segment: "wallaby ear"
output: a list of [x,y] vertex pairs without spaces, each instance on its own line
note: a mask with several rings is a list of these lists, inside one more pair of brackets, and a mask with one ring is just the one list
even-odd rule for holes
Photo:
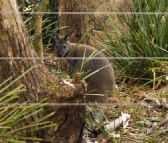
[[73,34],[73,31],[71,31],[71,32],[66,35],[65,35],[64,39],[65,41],[69,41],[71,38]]
[[57,41],[61,38],[60,37],[58,33],[56,33],[52,32],[52,34],[51,32],[52,36],[56,42]]

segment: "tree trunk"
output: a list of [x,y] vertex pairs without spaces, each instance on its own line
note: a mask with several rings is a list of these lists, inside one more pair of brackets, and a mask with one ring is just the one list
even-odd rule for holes
[[[43,52],[42,37],[42,18],[44,14],[38,14],[36,15],[35,16],[35,49],[37,54],[40,58],[40,59],[43,64]],[[42,0],[39,5],[37,12],[45,12],[47,4],[48,4],[48,0]]]
[[[68,28],[60,30],[60,35],[64,35],[70,31],[74,31],[74,34],[71,41],[74,42],[78,42],[81,37],[83,36],[86,31],[91,30],[91,33],[93,37],[100,39],[100,37],[104,39],[104,40],[108,38],[104,35],[100,28],[91,20],[87,14],[83,15],[77,14],[61,14],[61,12],[85,12],[85,8],[83,7],[87,7],[91,12],[117,12],[115,11],[122,12],[130,12],[132,7],[132,0],[95,0],[97,1],[89,0],[64,0],[60,0],[59,3],[59,17],[58,19],[60,28],[64,26],[68,26]],[[118,25],[119,25],[120,29],[125,30],[125,29],[123,24],[118,21],[117,15],[101,14],[97,14],[96,17],[101,23],[104,28],[110,33],[113,34],[114,29],[113,28],[109,21],[110,16]],[[93,38],[87,37],[87,38],[81,42],[83,43],[94,47],[98,49],[101,49],[102,47],[99,43],[94,40]]]
[[[0,7],[1,11],[0,16],[0,58],[0,82],[2,82],[11,76],[14,79],[33,66],[35,67],[7,90],[10,90],[19,85],[25,85],[26,91],[21,93],[17,102],[24,103],[26,102],[31,103],[37,103],[42,99],[47,98],[48,99],[47,103],[80,103],[85,101],[83,94],[84,95],[85,90],[83,86],[83,82],[77,82],[73,88],[65,83],[61,80],[54,76],[50,74],[46,68],[42,64],[38,58],[37,60],[37,56],[28,37],[26,29],[20,14],[18,13],[18,9],[16,1],[12,0],[0,0]],[[48,114],[53,111],[55,112],[54,116],[50,119],[51,123],[55,123],[57,125],[55,127],[37,132],[37,136],[44,138],[46,140],[43,142],[48,142],[49,140],[55,142],[68,142],[66,143],[81,142],[82,138],[83,129],[85,121],[85,106],[62,106],[58,104],[57,106],[52,104],[44,108],[44,114]],[[39,115],[35,118],[39,118],[43,115]]]
[[74,35],[70,41],[75,43],[79,41],[84,33],[86,29],[85,24],[84,26],[85,19],[84,21],[85,15],[75,14],[76,15],[70,14],[65,14],[67,15],[63,14],[62,16],[61,12],[82,12],[81,5],[80,1],[72,0],[60,0],[59,3],[59,12],[60,12],[58,20],[59,24],[59,27],[67,26],[69,27],[60,31],[60,35],[64,35],[68,33],[69,32],[74,31]]

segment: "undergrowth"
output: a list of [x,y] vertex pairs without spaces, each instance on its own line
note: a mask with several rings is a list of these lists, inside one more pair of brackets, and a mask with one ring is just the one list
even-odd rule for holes
[[[29,71],[32,69],[32,68],[27,71],[15,79],[13,81],[12,77],[9,78],[0,84],[0,142],[24,143],[27,141],[42,141],[42,139],[37,137],[36,136],[36,131],[53,126],[55,125],[53,124],[52,124],[48,121],[45,120],[53,115],[53,113],[46,115],[41,118],[38,119],[36,118],[37,114],[41,114],[43,111],[43,107],[46,100],[47,99],[44,99],[36,104],[32,105],[29,105],[25,100],[25,103],[16,103],[17,100],[21,94],[21,93],[26,91],[24,87],[22,85],[17,87],[14,89],[9,91],[9,87],[11,86]],[[34,117],[34,121],[32,120]]]
[[[104,40],[101,36],[101,33],[99,36],[101,40],[97,40],[108,52],[108,56],[115,59],[111,60],[113,64],[116,68],[116,73],[118,74],[117,78],[125,78],[128,80],[136,80],[137,78],[142,81],[148,78],[149,80],[153,78],[153,74],[151,69],[155,68],[156,69],[160,67],[160,62],[167,60],[168,50],[168,18],[166,14],[168,11],[168,1],[162,1],[155,0],[151,1],[147,0],[143,1],[139,0],[133,0],[133,6],[132,10],[133,14],[129,15],[129,14],[118,15],[118,18],[125,28],[125,32],[121,31],[117,24],[109,15],[108,19],[112,29],[114,29],[114,34],[108,32],[108,29],[102,26],[102,23],[95,15],[91,14],[89,16],[104,34],[102,34],[107,36]],[[157,76],[162,76],[163,72],[160,70],[156,70]],[[85,8],[86,11],[89,11],[89,9]],[[112,38],[111,35],[115,35]]]

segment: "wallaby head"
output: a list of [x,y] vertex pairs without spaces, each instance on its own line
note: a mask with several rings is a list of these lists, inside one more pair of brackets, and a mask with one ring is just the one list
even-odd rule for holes
[[52,32],[52,35],[55,41],[55,47],[57,52],[55,54],[59,57],[63,57],[67,56],[70,50],[71,50],[70,41],[71,37],[73,33],[73,31],[72,31],[66,35],[63,37],[62,37],[56,33]]

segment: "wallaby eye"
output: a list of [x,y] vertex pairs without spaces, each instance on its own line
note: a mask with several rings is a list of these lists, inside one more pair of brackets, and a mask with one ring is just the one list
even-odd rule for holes
[[63,46],[64,50],[66,47],[67,46]]

